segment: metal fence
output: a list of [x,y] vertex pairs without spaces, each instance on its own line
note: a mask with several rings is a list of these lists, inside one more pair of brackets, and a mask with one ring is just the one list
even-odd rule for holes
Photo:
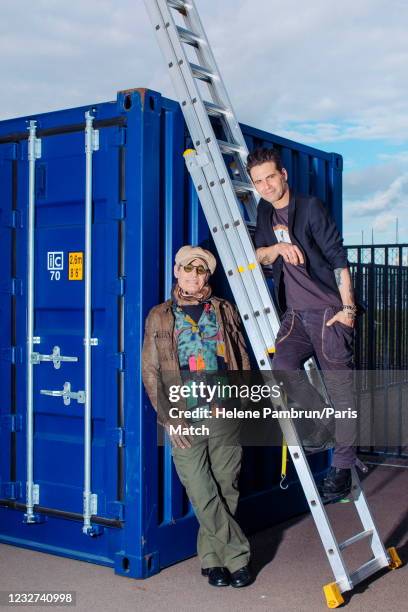
[[365,415],[365,420],[360,423],[366,438],[372,442],[367,446],[361,446],[359,450],[366,452],[408,457],[408,256],[408,244],[365,245],[347,246],[348,258],[358,301],[366,307],[366,313],[358,319],[357,325],[355,355],[357,373],[356,378],[357,397],[361,414]]

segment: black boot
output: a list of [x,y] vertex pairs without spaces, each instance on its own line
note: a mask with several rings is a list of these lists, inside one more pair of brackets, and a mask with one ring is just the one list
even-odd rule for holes
[[332,466],[322,484],[318,488],[323,502],[331,502],[342,498],[348,495],[351,489],[351,468],[337,468]]

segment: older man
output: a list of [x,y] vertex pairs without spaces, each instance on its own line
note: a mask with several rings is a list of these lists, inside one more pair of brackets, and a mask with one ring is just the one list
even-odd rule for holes
[[[249,369],[249,362],[236,310],[228,301],[214,297],[208,281],[216,266],[216,260],[209,251],[196,246],[186,245],[178,251],[175,258],[174,273],[176,280],[171,299],[151,309],[146,321],[142,366],[144,384],[152,404],[158,414],[158,419],[165,427],[170,436],[175,467],[193,506],[200,526],[197,545],[203,575],[208,577],[209,585],[243,587],[253,581],[248,565],[250,554],[249,543],[234,517],[239,497],[238,484],[242,453],[236,424],[212,422],[211,433],[190,435],[201,430],[197,423],[204,424],[206,419],[195,419],[195,427],[182,415],[186,406],[179,403],[178,419],[170,414],[170,404],[165,389],[164,379],[186,380],[200,374]],[[201,402],[208,407],[204,398]]]

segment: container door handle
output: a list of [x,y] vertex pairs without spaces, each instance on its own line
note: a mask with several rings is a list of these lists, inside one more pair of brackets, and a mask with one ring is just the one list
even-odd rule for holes
[[63,397],[64,405],[68,405],[71,403],[71,399],[75,400],[79,403],[85,403],[85,391],[79,391],[75,392],[71,391],[71,382],[65,382],[62,390],[45,390],[47,389],[40,390],[40,394],[55,397]]
[[55,369],[60,369],[61,365],[61,362],[77,362],[79,357],[64,356],[60,354],[60,346],[54,346],[53,351],[51,355],[44,355],[37,352],[31,352],[31,364],[38,364],[42,361],[52,361]]

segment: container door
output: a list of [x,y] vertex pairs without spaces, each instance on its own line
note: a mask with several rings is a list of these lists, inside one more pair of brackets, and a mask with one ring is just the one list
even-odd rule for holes
[[[84,362],[85,188],[85,156],[84,135],[82,131],[42,136],[42,154],[36,165],[35,280],[35,313],[34,334],[36,338],[34,374],[34,481],[39,487],[39,506],[82,514],[84,477],[84,405],[81,401],[81,394],[84,390]],[[121,414],[120,373],[123,361],[120,330],[122,313],[121,249],[120,243],[122,216],[119,187],[122,128],[113,126],[100,129],[100,146],[93,156],[92,291],[92,385],[92,493],[97,494],[97,516],[117,519],[121,514],[119,469],[121,465]],[[27,164],[22,162],[20,197],[24,200],[21,205],[26,209]],[[19,449],[19,469],[21,481],[25,478],[25,449],[22,445]],[[20,395],[19,411],[24,414],[25,399],[23,391]],[[18,386],[25,387],[22,375]],[[64,399],[61,393],[64,388],[68,393]],[[24,315],[21,309],[19,316],[22,324]]]

